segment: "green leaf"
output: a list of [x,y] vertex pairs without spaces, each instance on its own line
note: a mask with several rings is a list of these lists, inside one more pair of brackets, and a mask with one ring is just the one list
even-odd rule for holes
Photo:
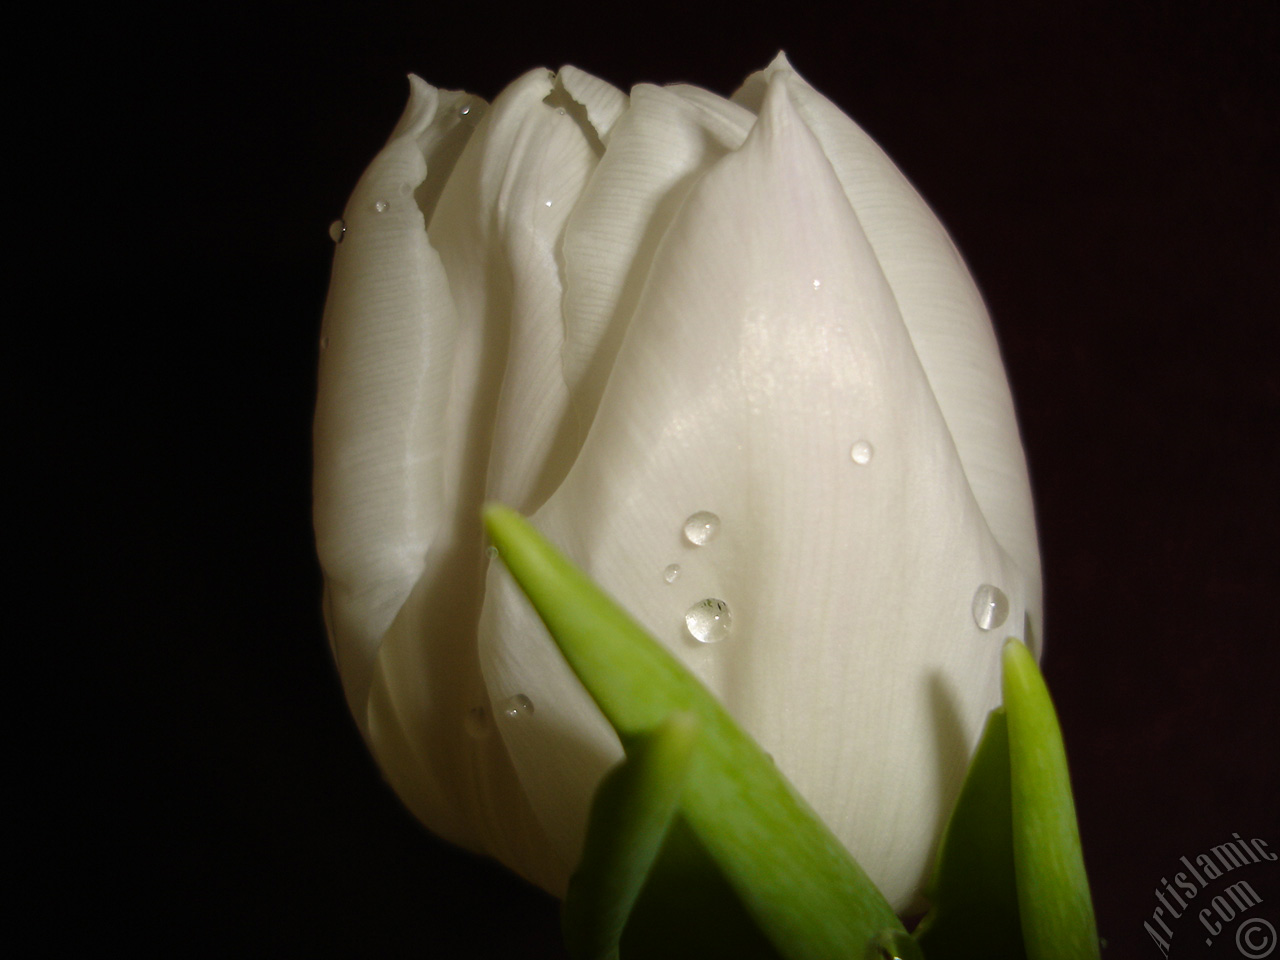
[[1003,650],[1003,693],[1008,725],[1014,858],[1024,943],[1028,960],[1082,960],[1099,957],[1099,942],[1082,852],[1061,732],[1044,680],[1031,654],[1019,640],[1010,637]]
[[928,960],[1025,960],[1015,875],[1008,734],[1005,709],[992,710],[940,845],[938,858],[927,893],[932,909],[915,933]]
[[570,883],[561,915],[567,949],[574,960],[613,960],[619,956],[619,944],[628,919],[668,835],[687,776],[698,729],[698,719],[691,713],[673,713],[650,733],[634,736],[626,747],[626,758],[604,778],[593,801],[582,858]]
[[495,504],[485,509],[485,525],[504,562],[533,605],[569,664],[624,741],[654,730],[674,710],[695,713],[701,726],[680,804],[680,814],[763,933],[786,960],[829,960],[836,957],[865,957],[872,941],[884,931],[904,932],[888,904],[848,852],[779,773],[764,751],[740,730],[716,699],[673,657],[515,512]]

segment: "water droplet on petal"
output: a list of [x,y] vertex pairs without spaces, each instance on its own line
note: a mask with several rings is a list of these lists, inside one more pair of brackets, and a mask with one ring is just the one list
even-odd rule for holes
[[550,208],[553,204],[553,200],[546,200],[544,203],[546,207]]
[[330,224],[328,233],[331,239],[334,243],[341,243],[344,238],[346,230],[344,219],[337,219]]
[[478,705],[469,709],[464,720],[464,726],[468,734],[477,739],[487,736],[491,731],[489,720],[489,713],[487,707],[483,705]]
[[870,462],[874,455],[874,448],[870,442],[866,440],[858,440],[852,445],[850,453],[851,458],[855,464],[862,465],[866,465]]
[[322,335],[319,341],[319,348],[321,352],[324,352],[327,348],[329,344],[329,337],[326,335]]
[[972,606],[972,611],[975,622],[980,629],[987,631],[997,628],[1004,624],[1009,614],[1009,601],[1004,592],[996,586],[989,584],[982,584],[975,593]]
[[491,545],[485,548],[485,556],[490,560],[497,558],[499,554],[498,547]]
[[873,939],[873,955],[883,960],[922,960],[923,956],[915,940],[903,931],[891,929],[881,930]]
[[460,117],[464,117],[468,116],[471,112],[472,107],[469,103],[468,104],[464,104],[460,107],[458,112]]
[[534,705],[530,698],[523,694],[519,694],[504,700],[500,706],[501,714],[509,720],[516,720],[534,713]]
[[669,564],[664,570],[663,575],[664,581],[669,584],[674,582],[680,576],[681,568],[679,564]]
[[375,202],[374,207],[375,211],[379,213],[385,212],[389,207],[389,203],[385,200],[379,200]]
[[730,634],[732,619],[728,605],[721,599],[707,598],[693,605],[686,613],[685,620],[689,633],[698,641],[704,643],[714,643],[724,639]]
[[562,107],[557,109],[557,114],[561,116],[566,116],[566,110]]
[[720,518],[715,514],[708,511],[698,511],[690,516],[684,523],[683,529],[686,539],[695,546],[703,546],[715,539],[719,531],[720,525]]
[[812,282],[813,289],[816,290],[821,287],[821,280],[816,278]]

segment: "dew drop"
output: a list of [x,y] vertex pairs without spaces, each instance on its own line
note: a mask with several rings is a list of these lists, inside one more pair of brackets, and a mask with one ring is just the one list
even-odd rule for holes
[[915,940],[904,932],[890,928],[880,931],[873,939],[873,955],[882,960],[922,960],[922,954]]
[[994,585],[982,584],[975,593],[972,606],[973,617],[978,627],[984,631],[989,631],[1004,625],[1009,613],[1009,601],[1004,592]]
[[674,563],[669,565],[664,569],[663,578],[666,583],[670,584],[676,581],[680,575],[681,571],[680,565]]
[[723,600],[712,598],[707,598],[691,606],[684,617],[689,632],[695,640],[704,643],[714,643],[724,639],[730,634],[732,619],[728,605]]
[[485,556],[490,560],[496,559],[499,554],[498,547],[491,545],[485,548]]
[[488,709],[483,705],[478,705],[468,709],[464,722],[466,732],[471,736],[478,739],[486,736],[491,732]]
[[866,440],[858,440],[852,445],[850,453],[851,458],[854,463],[860,465],[867,465],[872,459],[874,455],[874,448],[870,442]]
[[374,208],[377,213],[384,213],[389,207],[389,203],[385,200],[379,200],[374,203]]
[[329,236],[334,243],[341,243],[345,237],[346,227],[345,223],[343,219],[337,219],[332,222],[329,227]]
[[544,203],[545,206],[549,208],[553,205],[553,201],[551,200],[546,200]]
[[470,114],[472,109],[470,104],[465,104],[460,107],[458,112],[460,117],[465,117]]
[[561,116],[566,116],[566,110],[562,107],[557,108],[557,114]]
[[690,516],[684,523],[683,530],[685,538],[692,544],[696,546],[703,546],[715,539],[719,531],[720,525],[720,518],[714,513],[707,511],[698,511]]
[[816,278],[812,282],[813,289],[816,290],[821,287],[821,280]]
[[322,335],[319,341],[319,346],[320,352],[324,352],[328,348],[329,342],[329,337],[326,335]]
[[502,715],[509,720],[516,720],[534,713],[534,705],[530,698],[523,694],[519,694],[504,700],[500,706]]

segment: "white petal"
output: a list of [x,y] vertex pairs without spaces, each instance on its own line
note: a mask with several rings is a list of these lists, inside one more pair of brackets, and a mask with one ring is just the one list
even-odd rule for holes
[[[1026,584],[986,527],[891,292],[833,170],[779,83],[772,84],[758,123],[742,148],[715,165],[690,192],[660,245],[583,451],[563,484],[533,520],[707,682],[780,764],[896,905],[905,906],[915,891],[985,714],[998,700],[1000,632],[980,632],[970,615],[974,590],[985,581],[1002,587],[1010,599],[1009,626],[1021,623]],[[524,692],[538,707],[526,736],[507,738],[536,816],[553,836],[574,835],[585,806],[563,805],[563,785],[588,781],[610,758],[608,732],[585,727],[594,709],[510,592],[490,582],[481,636],[490,687]],[[699,645],[684,631],[685,610],[706,596],[723,599],[733,611],[733,633],[718,645]],[[697,510],[712,510],[723,520],[718,539],[696,548],[681,537],[683,520]],[[875,446],[873,461],[862,467],[849,458],[851,445],[862,438]],[[672,562],[682,565],[680,578],[668,585],[662,571]]]
[[505,163],[485,174],[496,189],[496,202],[489,206],[481,196],[481,209],[497,207],[494,244],[505,260],[505,276],[495,271],[494,282],[510,284],[510,331],[488,474],[488,496],[530,513],[557,487],[582,444],[577,422],[570,418],[568,390],[562,366],[565,326],[562,314],[563,288],[560,245],[568,216],[579,199],[598,161],[586,134],[569,114],[539,100],[535,107],[531,104],[522,124],[505,127],[507,142],[493,145]]
[[446,453],[446,473],[456,485],[451,512],[464,539],[477,543],[479,503],[486,492],[520,509],[531,510],[557,485],[580,443],[576,424],[568,417],[567,394],[560,362],[565,328],[560,311],[563,294],[559,250],[564,224],[597,162],[588,137],[573,118],[544,101],[554,88],[550,72],[537,69],[513,83],[494,104],[451,179],[429,227],[433,245],[441,252],[461,321],[449,414],[450,449]]
[[629,109],[613,127],[608,147],[568,225],[564,245],[567,290],[564,303],[566,334],[564,353],[565,376],[581,423],[590,424],[658,243],[698,176],[725,153],[740,146],[754,119],[747,111],[693,87],[660,88],[642,84],[633,90]]
[[[557,896],[563,896],[573,869],[580,857],[590,803],[602,775],[623,756],[615,734],[569,669],[535,613],[501,564],[496,561],[490,569],[479,632],[481,660],[495,711],[497,726],[518,772],[521,787],[547,845],[538,865],[551,876],[541,885]],[[505,711],[519,697],[527,698],[532,709],[509,717]]]
[[446,410],[435,412],[445,431],[443,463],[445,513],[419,584],[384,637],[371,712],[375,752],[401,796],[437,834],[493,854],[538,884],[553,890],[566,869],[532,817],[498,734],[476,737],[465,732],[470,711],[491,708],[477,658],[475,641],[484,566],[478,510],[486,493],[527,511],[535,508],[561,479],[579,445],[560,365],[563,336],[558,246],[566,218],[597,160],[578,122],[544,101],[553,87],[550,73],[539,69],[514,82],[486,112],[439,197],[427,231],[434,249],[439,250],[458,318]]
[[475,653],[476,565],[470,550],[455,549],[433,550],[428,570],[387,635],[382,648],[369,706],[369,741],[377,760],[396,792],[417,817],[437,835],[478,852],[489,853],[536,884],[555,892],[564,869],[527,803],[495,721],[479,672]]
[[1013,405],[994,333],[984,302],[956,247],[930,208],[880,147],[843,112],[796,74],[782,53],[767,69],[750,77],[733,99],[757,110],[771,77],[783,79],[800,115],[823,146],[880,262],[954,440],[975,497],[997,541],[1022,568],[1028,587],[1028,609],[1037,628],[1032,642],[1038,651],[1042,640],[1040,562],[1029,481]]
[[599,139],[605,144],[609,143],[612,127],[628,106],[628,96],[609,83],[573,66],[566,65],[558,72],[558,80],[573,99],[584,107]]
[[414,76],[408,106],[395,134],[361,179],[344,212],[345,233],[336,248],[330,291],[324,317],[315,430],[314,515],[319,556],[326,578],[328,625],[348,699],[361,728],[374,657],[383,635],[421,575],[427,553],[443,516],[443,419],[456,324],[454,305],[440,260],[427,242],[424,217],[413,196],[414,190],[437,190],[448,176],[460,142],[469,134],[454,108],[466,95],[436,90]]

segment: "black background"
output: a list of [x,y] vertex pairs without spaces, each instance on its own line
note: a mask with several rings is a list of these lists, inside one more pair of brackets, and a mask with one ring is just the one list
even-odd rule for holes
[[[1020,415],[1038,509],[1047,598],[1047,677],[1061,711],[1106,957],[1158,957],[1144,931],[1159,878],[1233,833],[1277,840],[1278,446],[1278,89],[1265,64],[1280,46],[1274,3],[1169,8],[1146,2],[1030,13],[1021,4],[914,3],[626,6],[602,21],[602,8],[551,3],[514,10],[483,3],[276,4],[184,6],[138,15],[119,9],[80,21],[88,46],[45,65],[70,85],[44,113],[65,148],[27,151],[71,192],[46,285],[56,298],[69,285],[93,303],[49,320],[55,353],[84,361],[42,401],[68,424],[49,452],[61,519],[48,563],[76,583],[44,609],[51,661],[28,677],[41,708],[24,719],[57,747],[37,750],[42,814],[53,814],[33,877],[49,937],[86,936],[103,945],[160,944],[190,954],[560,958],[555,903],[495,865],[453,850],[418,828],[379,779],[346,712],[318,617],[319,579],[309,528],[309,435],[319,323],[331,251],[326,228],[399,116],[411,70],[435,84],[491,97],[526,68],[572,63],[620,85],[686,80],[726,94],[783,48],[799,71],[874,135],[933,205],[963,251],[991,307]],[[1189,918],[1175,929],[1175,949],[1197,938]]]

